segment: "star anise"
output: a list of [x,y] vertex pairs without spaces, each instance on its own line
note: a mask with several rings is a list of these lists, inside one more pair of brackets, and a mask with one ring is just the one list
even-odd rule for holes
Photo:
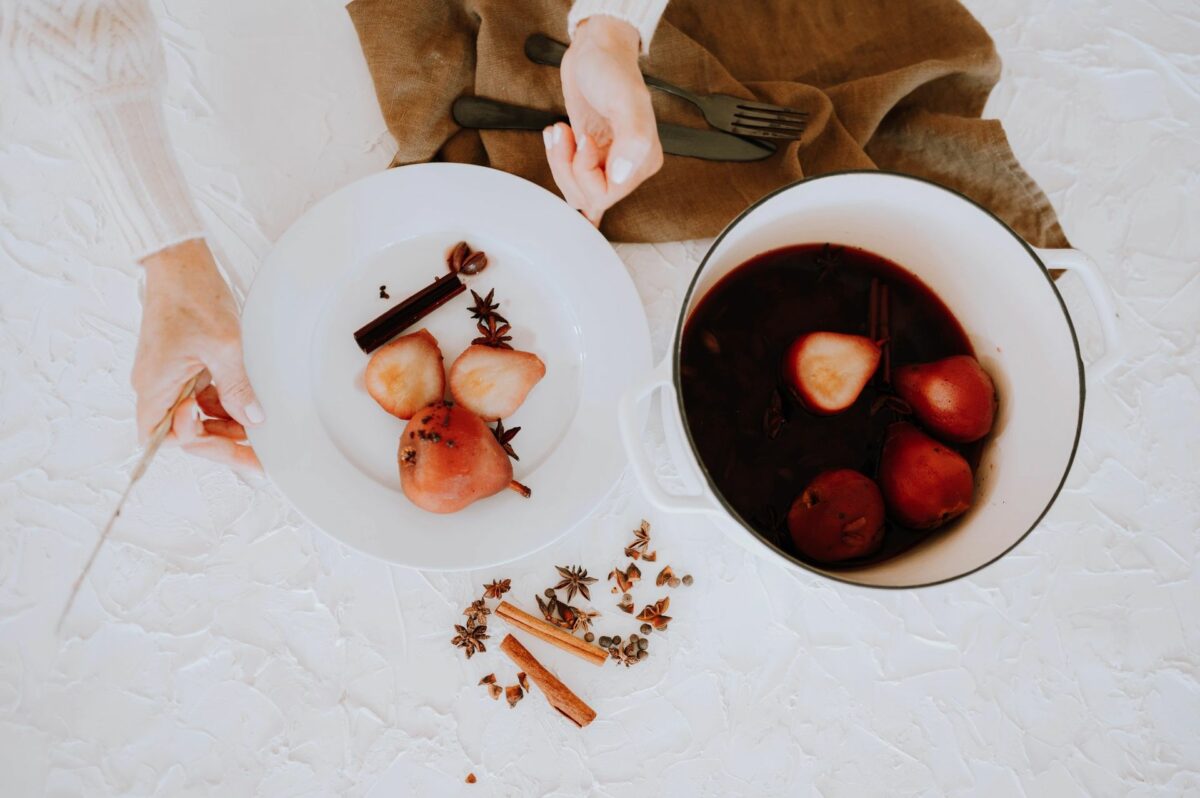
[[656,552],[646,552],[650,541],[650,525],[648,521],[642,520],[641,525],[634,532],[635,540],[624,549],[625,555],[635,560],[641,557],[648,561],[654,562],[656,558]]
[[489,291],[486,297],[482,297],[472,289],[471,293],[474,300],[474,305],[468,309],[472,312],[472,318],[479,321],[483,321],[489,318],[494,318],[503,323],[507,323],[507,319],[495,312],[499,306],[499,302],[493,302],[494,296],[494,289]]
[[471,341],[472,345],[481,345],[503,349],[510,349],[514,348],[507,342],[512,339],[508,333],[511,328],[509,324],[493,315],[489,315],[486,319],[478,322],[476,326],[481,336]]
[[561,617],[563,627],[572,632],[587,632],[591,629],[592,619],[598,617],[599,613],[592,610],[585,610],[577,607],[569,606],[559,602],[559,613]]
[[659,573],[655,580],[656,586],[660,587],[668,583],[671,579],[675,578],[671,566],[667,565]]
[[474,601],[470,606],[465,609],[463,614],[467,617],[469,624],[482,625],[486,627],[486,616],[492,613],[486,605],[483,598]]
[[452,644],[465,650],[466,656],[469,660],[477,651],[486,651],[486,646],[483,641],[489,638],[486,625],[472,623],[469,618],[466,626],[455,624],[456,635],[452,640]]
[[484,586],[484,598],[501,599],[503,595],[511,589],[511,579],[502,579],[500,580],[495,580],[491,583]]
[[539,609],[543,614],[545,620],[556,625],[561,625],[561,619],[559,615],[559,610],[560,604],[555,596],[551,595],[544,601],[541,595],[535,596]]
[[589,577],[586,570],[579,566],[555,566],[562,578],[560,582],[554,586],[554,590],[566,589],[567,593],[567,601],[572,600],[577,592],[582,595],[585,599],[590,600],[589,585],[599,581],[595,578]]
[[641,577],[641,573],[635,563],[631,563],[625,571],[615,567],[610,573],[608,578],[616,581],[616,586],[613,592],[627,592],[631,589],[634,582],[638,581]]
[[636,616],[638,620],[652,624],[655,629],[660,631],[665,629],[671,620],[671,617],[664,614],[669,607],[670,600],[669,597],[664,597],[653,604],[649,604]]
[[520,427],[505,430],[502,420],[498,420],[496,426],[492,431],[498,442],[507,455],[514,460],[519,461],[519,457],[515,452],[511,444],[511,440],[523,429]]
[[870,412],[872,416],[878,413],[881,409],[885,407],[901,415],[911,415],[913,411],[911,405],[899,397],[892,395],[880,395],[872,405]]
[[815,264],[822,270],[818,276],[818,282],[823,281],[831,270],[839,265],[844,247],[833,247],[827,242],[815,259]]

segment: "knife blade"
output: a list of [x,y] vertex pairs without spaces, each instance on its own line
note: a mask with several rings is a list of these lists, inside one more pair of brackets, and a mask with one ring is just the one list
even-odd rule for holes
[[[728,133],[659,122],[657,126],[664,153],[707,160],[720,161],[746,162],[762,160],[774,154],[776,150],[773,144],[750,140]],[[537,131],[568,118],[555,112],[523,107],[485,98],[463,96],[455,100],[452,107],[452,115],[456,123],[465,128],[487,130],[524,130]]]

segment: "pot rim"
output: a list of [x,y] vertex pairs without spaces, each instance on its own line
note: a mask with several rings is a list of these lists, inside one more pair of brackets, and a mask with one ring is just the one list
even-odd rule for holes
[[[703,476],[708,489],[724,511],[746,531],[783,559],[818,576],[856,587],[886,590],[908,590],[945,584],[971,575],[995,563],[1023,542],[1041,522],[1058,498],[1070,473],[1080,444],[1086,396],[1086,379],[1078,337],[1069,312],[1053,278],[1033,247],[989,209],[962,193],[921,177],[885,170],[858,169],[839,171],[803,178],[774,190],[755,201],[729,222],[712,242],[696,270],[688,286],[675,328],[672,350],[672,379],[680,420],[695,462]],[[1045,506],[1032,523],[1014,543],[989,560],[960,574],[933,581],[910,585],[879,585],[867,584],[843,577],[834,572],[819,569],[797,558],[754,529],[740,513],[730,505],[716,485],[708,468],[699,455],[688,421],[681,388],[680,363],[683,328],[689,314],[689,308],[700,278],[717,248],[727,235],[752,212],[775,196],[804,184],[841,176],[859,174],[894,177],[922,183],[960,198],[988,216],[1020,243],[1043,276],[1058,302],[1070,333],[1076,361],[1079,390],[1078,416],[1072,447],[1061,478]]]

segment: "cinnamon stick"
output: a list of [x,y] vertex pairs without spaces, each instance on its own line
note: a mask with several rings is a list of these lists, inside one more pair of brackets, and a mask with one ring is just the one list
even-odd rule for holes
[[564,630],[517,608],[506,601],[501,601],[495,611],[496,616],[502,618],[515,628],[526,632],[565,651],[596,665],[602,665],[609,656],[605,650],[592,644],[587,643]]
[[579,727],[584,727],[595,719],[597,713],[585,703],[534,658],[532,654],[512,635],[507,634],[499,647],[538,687],[551,705]]
[[432,283],[366,324],[354,333],[355,340],[364,353],[369,354],[439,307],[466,290],[466,286],[456,274],[449,274],[438,278]]

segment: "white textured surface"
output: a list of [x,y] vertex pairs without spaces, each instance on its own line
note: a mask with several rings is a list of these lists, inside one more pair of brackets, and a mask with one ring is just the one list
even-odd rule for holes
[[[911,594],[848,589],[750,557],[705,522],[655,517],[628,476],[603,510],[560,544],[506,571],[523,602],[550,581],[553,563],[579,562],[605,574],[640,516],[652,518],[662,559],[697,576],[697,586],[676,593],[675,624],[645,666],[596,671],[551,652],[543,658],[599,710],[600,720],[580,733],[532,697],[512,711],[487,699],[475,681],[490,670],[509,681],[513,669],[496,654],[465,661],[447,646],[449,625],[488,574],[441,576],[388,567],[342,548],[303,523],[272,488],[170,452],[152,470],[91,577],[60,642],[50,630],[69,586],[131,466],[134,438],[129,374],[138,317],[134,271],[116,259],[112,225],[57,131],[9,99],[0,104],[0,791],[7,795],[362,795],[378,784],[376,795],[859,795],[944,792],[968,795],[1144,795],[1200,792],[1200,616],[1198,456],[1200,448],[1200,276],[1200,8],[1189,2],[969,3],[998,41],[1006,69],[989,111],[1005,120],[1018,155],[1051,195],[1075,244],[1095,257],[1121,302],[1129,357],[1089,399],[1083,442],[1067,488],[1041,527],[1006,560],[968,579]],[[171,73],[168,114],[190,182],[232,268],[244,276],[297,214],[330,190],[387,164],[390,148],[350,24],[338,2],[167,0],[164,21]],[[647,303],[658,353],[702,243],[620,248]],[[1096,332],[1081,286],[1067,277],[1061,287],[1089,346]],[[598,593],[598,609],[612,612],[609,594]]]

